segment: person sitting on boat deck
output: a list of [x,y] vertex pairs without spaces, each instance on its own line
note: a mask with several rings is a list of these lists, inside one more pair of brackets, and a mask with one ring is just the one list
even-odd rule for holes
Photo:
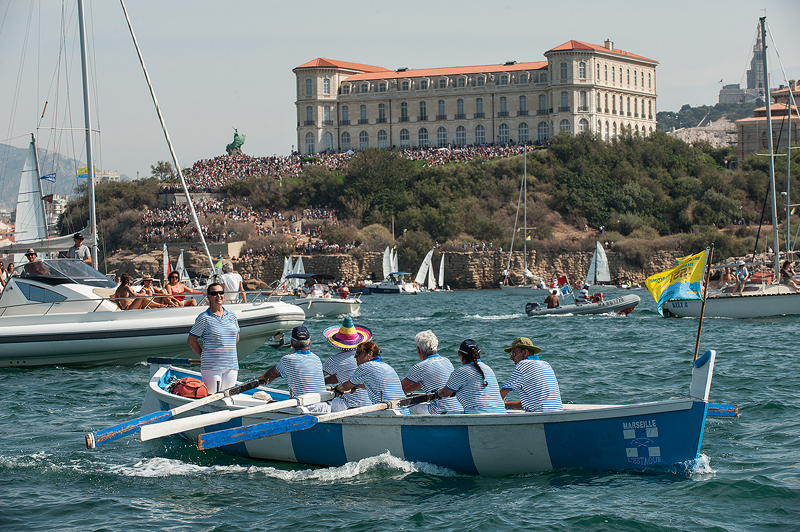
[[91,253],[88,247],[83,244],[84,237],[80,232],[73,234],[73,239],[74,245],[69,248],[67,252],[67,258],[80,260],[85,263],[91,266],[92,264],[92,260]]
[[49,275],[49,270],[43,262],[37,258],[37,253],[33,248],[29,248],[25,255],[29,262],[24,265],[24,272],[25,276],[44,276]]
[[164,290],[153,287],[152,278],[148,273],[142,273],[142,282],[143,286],[139,292],[141,295],[156,296],[160,296],[155,299],[157,302],[169,307],[177,307],[181,306],[177,299],[171,296]]
[[301,298],[305,298],[310,297],[310,296],[312,292],[309,281],[307,280],[301,288],[300,291],[300,296]]
[[[341,351],[333,355],[323,364],[323,371],[326,384],[336,384],[347,382],[358,366],[355,358],[356,348],[359,344],[368,341],[372,338],[371,331],[367,327],[355,326],[351,317],[347,315],[340,326],[327,327],[323,332],[323,336],[335,347]],[[356,389],[354,392],[334,399],[331,403],[333,413],[351,408],[371,405],[366,389]]]
[[800,284],[794,280],[795,274],[796,276],[793,266],[794,266],[793,262],[788,260],[783,263],[780,271],[781,275],[781,281],[788,286],[792,287],[796,290],[800,291]]
[[[322,393],[326,391],[321,359],[310,350],[311,342],[309,330],[304,326],[298,326],[292,330],[290,342],[293,352],[281,358],[279,362],[268,369],[259,379],[260,384],[268,384],[279,377],[286,378],[288,386],[292,396],[296,396],[311,393]],[[307,405],[310,412],[330,412],[331,407],[330,403],[323,402]]]
[[550,364],[539,359],[537,355],[542,349],[533,345],[531,340],[526,337],[520,337],[515,339],[510,347],[503,349],[510,354],[510,359],[516,366],[500,391],[501,396],[505,399],[512,390],[518,390],[520,401],[505,401],[506,409],[522,409],[528,412],[547,412],[564,410],[559,387],[557,380]]
[[[236,343],[238,343],[240,329],[236,315],[223,307],[225,289],[221,283],[216,282],[208,285],[207,294],[209,305],[207,310],[198,315],[188,335],[187,342],[194,353],[200,357],[202,379],[210,394],[235,386],[239,368]],[[200,339],[203,343],[201,349]]]
[[167,294],[172,296],[182,307],[195,306],[197,305],[197,301],[193,298],[186,298],[185,294],[189,293],[202,294],[202,292],[186,286],[180,281],[180,274],[176,271],[171,271],[168,276],[168,283],[164,289]]
[[[419,333],[415,337],[416,350],[420,361],[411,367],[401,383],[403,391],[407,394],[413,391],[422,389],[425,393],[431,393],[445,385],[450,375],[454,370],[452,363],[446,358],[438,354],[438,339],[430,329]],[[412,414],[444,414],[450,411],[460,412],[463,408],[456,398],[451,397],[444,399],[438,399],[430,402],[413,405],[409,409]]]
[[223,283],[226,292],[225,299],[225,304],[234,304],[240,301],[246,304],[247,300],[244,291],[242,276],[234,270],[233,264],[229,261],[222,266],[223,273],[219,278],[220,282]]
[[726,291],[726,287],[733,288],[734,278],[735,280],[731,267],[725,267],[722,273],[718,282],[715,287]]
[[[359,343],[356,349],[355,359],[358,366],[347,381],[339,384],[335,387],[335,391],[344,393],[354,388],[365,388],[369,398],[369,404],[377,404],[384,401],[401,399],[405,398],[401,382],[395,370],[389,365],[382,361],[381,352],[377,345],[370,341]],[[401,408],[397,410],[402,414],[409,414],[408,408]]]
[[747,268],[746,268],[744,260],[739,260],[737,263],[737,267],[734,273],[734,276],[736,281],[736,285],[733,291],[734,293],[738,293],[738,295],[742,295],[746,282],[749,277],[749,273]]
[[557,308],[560,304],[560,300],[558,296],[558,289],[553,289],[549,295],[545,298],[544,302],[548,308]]
[[540,278],[538,281],[537,285],[539,289],[545,289],[547,288],[543,280],[543,279]]
[[142,294],[134,291],[131,286],[134,280],[126,273],[121,274],[121,280],[120,284],[117,288],[112,297],[112,301],[116,303],[121,310],[135,310],[142,309],[163,308],[167,305],[161,304],[156,302],[153,297],[142,297]]
[[475,341],[470,338],[462,342],[457,352],[461,360],[462,365],[454,370],[445,386],[436,392],[437,397],[443,398],[455,395],[463,408],[463,412],[447,412],[451,414],[461,413],[470,414],[507,413],[504,404],[496,377],[491,368],[480,360],[480,349]]
[[584,285],[577,293],[575,297],[575,303],[578,305],[582,305],[590,302],[591,301],[588,288],[589,288],[589,285]]

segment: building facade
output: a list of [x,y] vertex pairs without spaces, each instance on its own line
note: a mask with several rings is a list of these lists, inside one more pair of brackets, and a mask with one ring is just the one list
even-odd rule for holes
[[[772,99],[771,106],[773,146],[775,153],[786,153],[789,141],[796,146],[800,140],[800,119],[796,102],[800,97],[800,91],[797,81],[790,79],[788,88],[782,85],[777,89],[769,92]],[[741,162],[745,157],[754,153],[766,154],[768,151],[766,106],[754,109],[754,116],[736,121],[738,140],[738,155]]]
[[297,84],[297,151],[306,154],[374,148],[437,147],[534,142],[546,142],[558,133],[591,132],[604,139],[615,137],[628,127],[634,133],[648,135],[656,129],[656,61],[615,48],[610,40],[601,47],[572,40],[545,52],[546,61],[463,67],[449,67],[412,70],[405,68],[391,70],[380,67],[319,58],[294,68]]

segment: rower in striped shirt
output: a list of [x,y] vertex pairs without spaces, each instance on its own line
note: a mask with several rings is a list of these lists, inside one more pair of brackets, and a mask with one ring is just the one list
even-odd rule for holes
[[505,349],[510,355],[510,359],[516,365],[500,392],[504,400],[512,390],[518,389],[520,401],[505,401],[507,409],[522,409],[528,412],[550,412],[563,410],[563,406],[559,386],[557,380],[550,364],[539,359],[537,355],[542,349],[533,345],[531,339],[524,337],[519,337],[513,341],[511,347]]
[[[311,393],[321,393],[326,391],[323,372],[322,363],[318,356],[309,350],[311,344],[309,331],[304,325],[292,329],[291,345],[294,352],[282,357],[278,363],[270,368],[258,379],[261,384],[268,384],[278,377],[282,377],[287,379],[289,389],[294,397],[295,396]],[[330,404],[324,402],[305,406],[312,412],[330,412]]]

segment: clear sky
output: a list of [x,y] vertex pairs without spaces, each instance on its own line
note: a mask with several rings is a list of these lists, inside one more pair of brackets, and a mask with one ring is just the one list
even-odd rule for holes
[[[788,79],[800,79],[800,48],[796,37],[800,11],[799,0],[771,0],[573,1],[539,2],[514,0],[494,2],[455,0],[387,2],[309,0],[288,2],[257,0],[129,0],[126,4],[182,168],[197,160],[223,154],[225,145],[233,140],[233,126],[247,136],[243,151],[253,156],[286,155],[296,143],[295,77],[291,69],[319,56],[394,69],[460,66],[544,60],[543,52],[572,39],[599,45],[610,38],[617,47],[658,61],[657,74],[658,110],[679,110],[682,105],[716,104],[721,83],[745,83],[759,18],[765,14]],[[69,22],[59,84],[63,88],[68,75],[72,118],[68,117],[64,88],[56,99],[56,79],[62,3],[55,0],[0,0],[0,142],[24,147],[39,120],[45,99],[49,102],[43,126],[83,127],[79,58],[75,40],[75,1],[63,0]],[[171,160],[118,0],[86,0],[94,89],[94,122],[99,118],[101,145],[94,148],[97,169],[115,170],[130,177],[147,176],[157,160]],[[39,144],[85,161],[80,133],[69,141],[42,130]],[[771,54],[773,87],[784,81],[777,62]]]

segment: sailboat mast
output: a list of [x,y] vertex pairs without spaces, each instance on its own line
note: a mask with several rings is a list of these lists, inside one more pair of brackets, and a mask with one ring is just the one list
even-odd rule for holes
[[527,146],[524,145],[524,171],[523,175],[524,201],[523,236],[523,261],[524,265],[523,274],[523,285],[527,285],[527,277],[526,275],[528,271],[527,264],[527,168],[526,164]]
[[93,241],[91,250],[92,260],[92,266],[97,270],[98,264],[98,240],[95,203],[95,177],[92,153],[90,108],[88,80],[87,51],[87,47],[83,4],[83,0],[78,0],[79,21],[82,73],[83,93],[86,145],[89,213],[90,213],[90,230],[93,237]]
[[774,164],[774,152],[772,126],[771,106],[767,55],[766,34],[766,17],[760,17],[762,40],[762,59],[763,63],[767,124],[767,139],[769,159],[769,172],[771,201],[773,232],[775,250],[774,261],[776,279],[780,279],[779,238],[777,220],[777,210],[775,177]]
[[121,5],[125,16],[134,45],[142,67],[156,110],[163,131],[177,172],[183,188],[192,219],[198,231],[199,236],[211,268],[212,272],[216,269],[208,247],[185,181],[184,177],[170,138],[163,116],[159,107],[152,83],[148,73],[136,38],[123,0],[120,0]]

